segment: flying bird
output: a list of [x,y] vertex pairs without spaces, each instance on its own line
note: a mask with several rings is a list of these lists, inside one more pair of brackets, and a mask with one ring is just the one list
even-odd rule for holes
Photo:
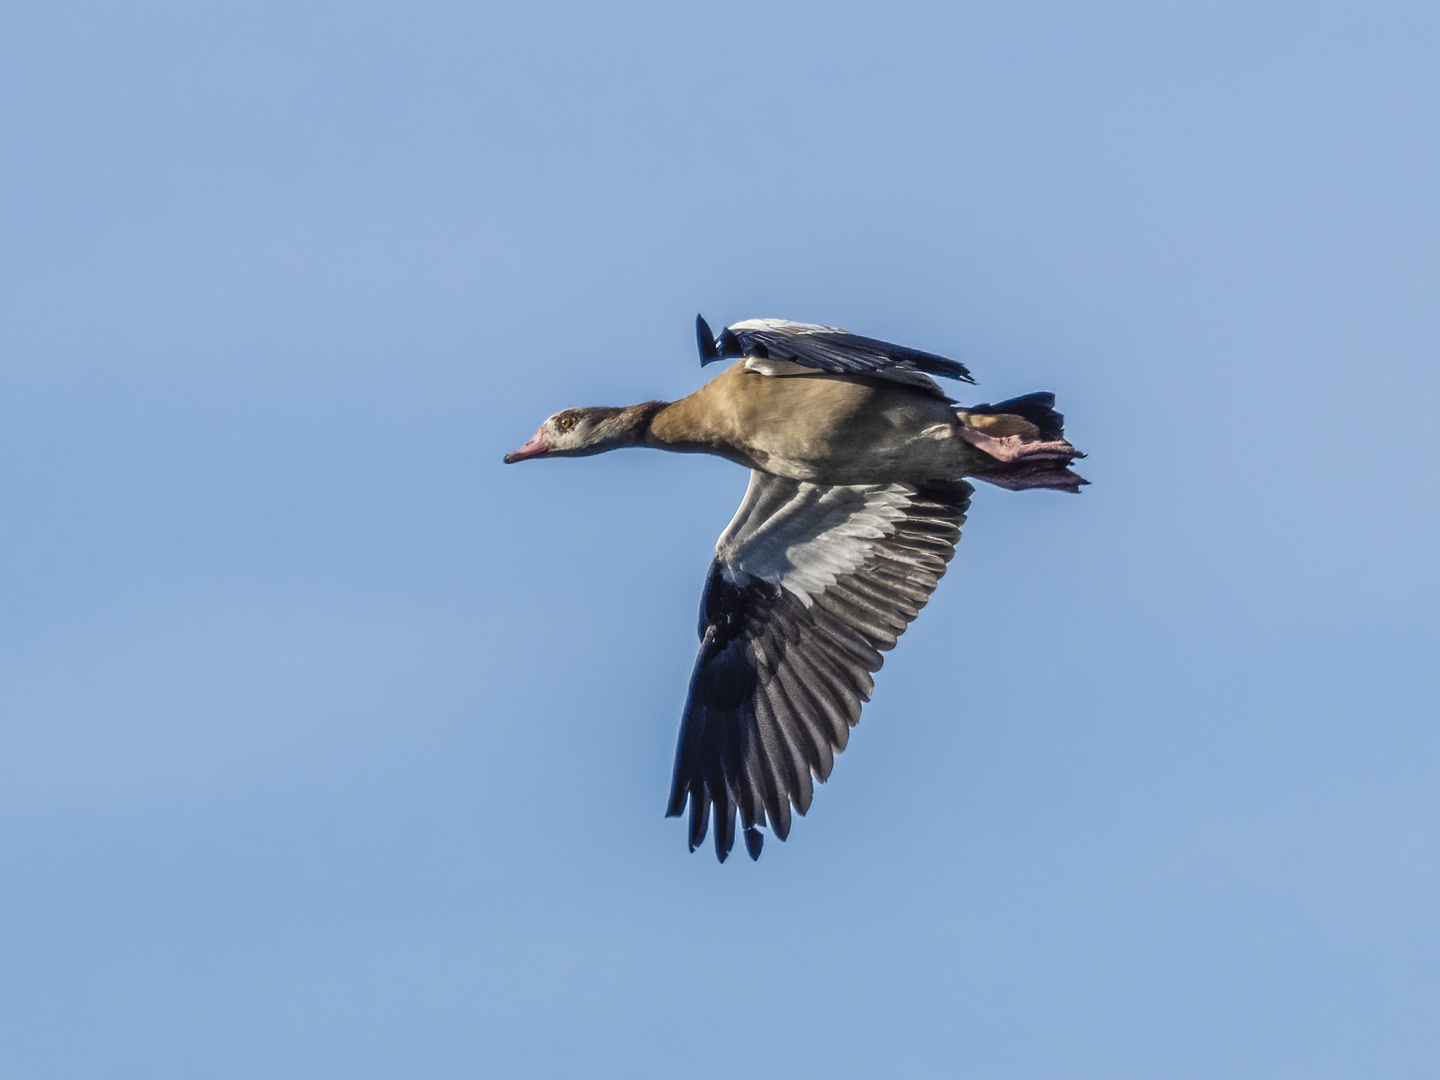
[[814,781],[825,782],[873,690],[873,673],[933,592],[954,553],[973,489],[966,476],[1010,489],[1049,488],[1075,493],[1086,482],[1067,467],[1080,455],[1063,436],[1063,420],[1050,393],[1035,393],[993,404],[962,406],[945,393],[933,375],[974,383],[967,368],[957,361],[829,327],[774,319],[738,321],[716,336],[699,315],[695,325],[702,366],[723,359],[737,361],[693,394],[674,402],[566,409],[549,417],[526,443],[503,459],[507,464],[536,458],[586,456],[630,445],[716,455],[750,468],[749,486],[734,518],[719,539],[705,584],[699,623],[700,647],[681,724],[667,816],[689,812],[688,844],[692,852],[704,841],[713,816],[715,853],[723,863],[734,845],[738,818],[749,855],[759,858],[765,828],[784,841],[796,812],[803,816],[811,805]]

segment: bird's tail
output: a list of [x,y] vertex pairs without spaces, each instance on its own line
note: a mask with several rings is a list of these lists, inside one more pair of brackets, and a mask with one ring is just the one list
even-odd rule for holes
[[1076,492],[1088,482],[1068,468],[1074,459],[1084,456],[1065,440],[1063,432],[1064,416],[1054,409],[1055,399],[1052,393],[1039,392],[1000,402],[957,409],[963,437],[982,452],[982,467],[971,472],[976,478],[1007,489],[1048,488]]

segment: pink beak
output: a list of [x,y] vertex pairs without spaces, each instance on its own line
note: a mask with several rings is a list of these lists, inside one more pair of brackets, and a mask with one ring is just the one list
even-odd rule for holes
[[511,464],[528,459],[542,456],[548,453],[550,449],[543,436],[541,431],[537,431],[535,435],[518,449],[505,455],[503,461],[507,464]]

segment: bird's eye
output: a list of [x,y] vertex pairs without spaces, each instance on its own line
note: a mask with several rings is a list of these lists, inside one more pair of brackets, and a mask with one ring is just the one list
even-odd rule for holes
[[563,416],[557,420],[557,426],[563,431],[568,431],[575,425],[575,418],[572,416]]

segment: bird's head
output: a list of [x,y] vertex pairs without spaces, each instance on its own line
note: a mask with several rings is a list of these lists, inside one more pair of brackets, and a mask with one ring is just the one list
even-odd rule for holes
[[509,464],[537,457],[588,456],[626,445],[634,445],[642,440],[650,419],[660,402],[627,407],[590,407],[566,409],[549,417],[526,443],[503,458]]

